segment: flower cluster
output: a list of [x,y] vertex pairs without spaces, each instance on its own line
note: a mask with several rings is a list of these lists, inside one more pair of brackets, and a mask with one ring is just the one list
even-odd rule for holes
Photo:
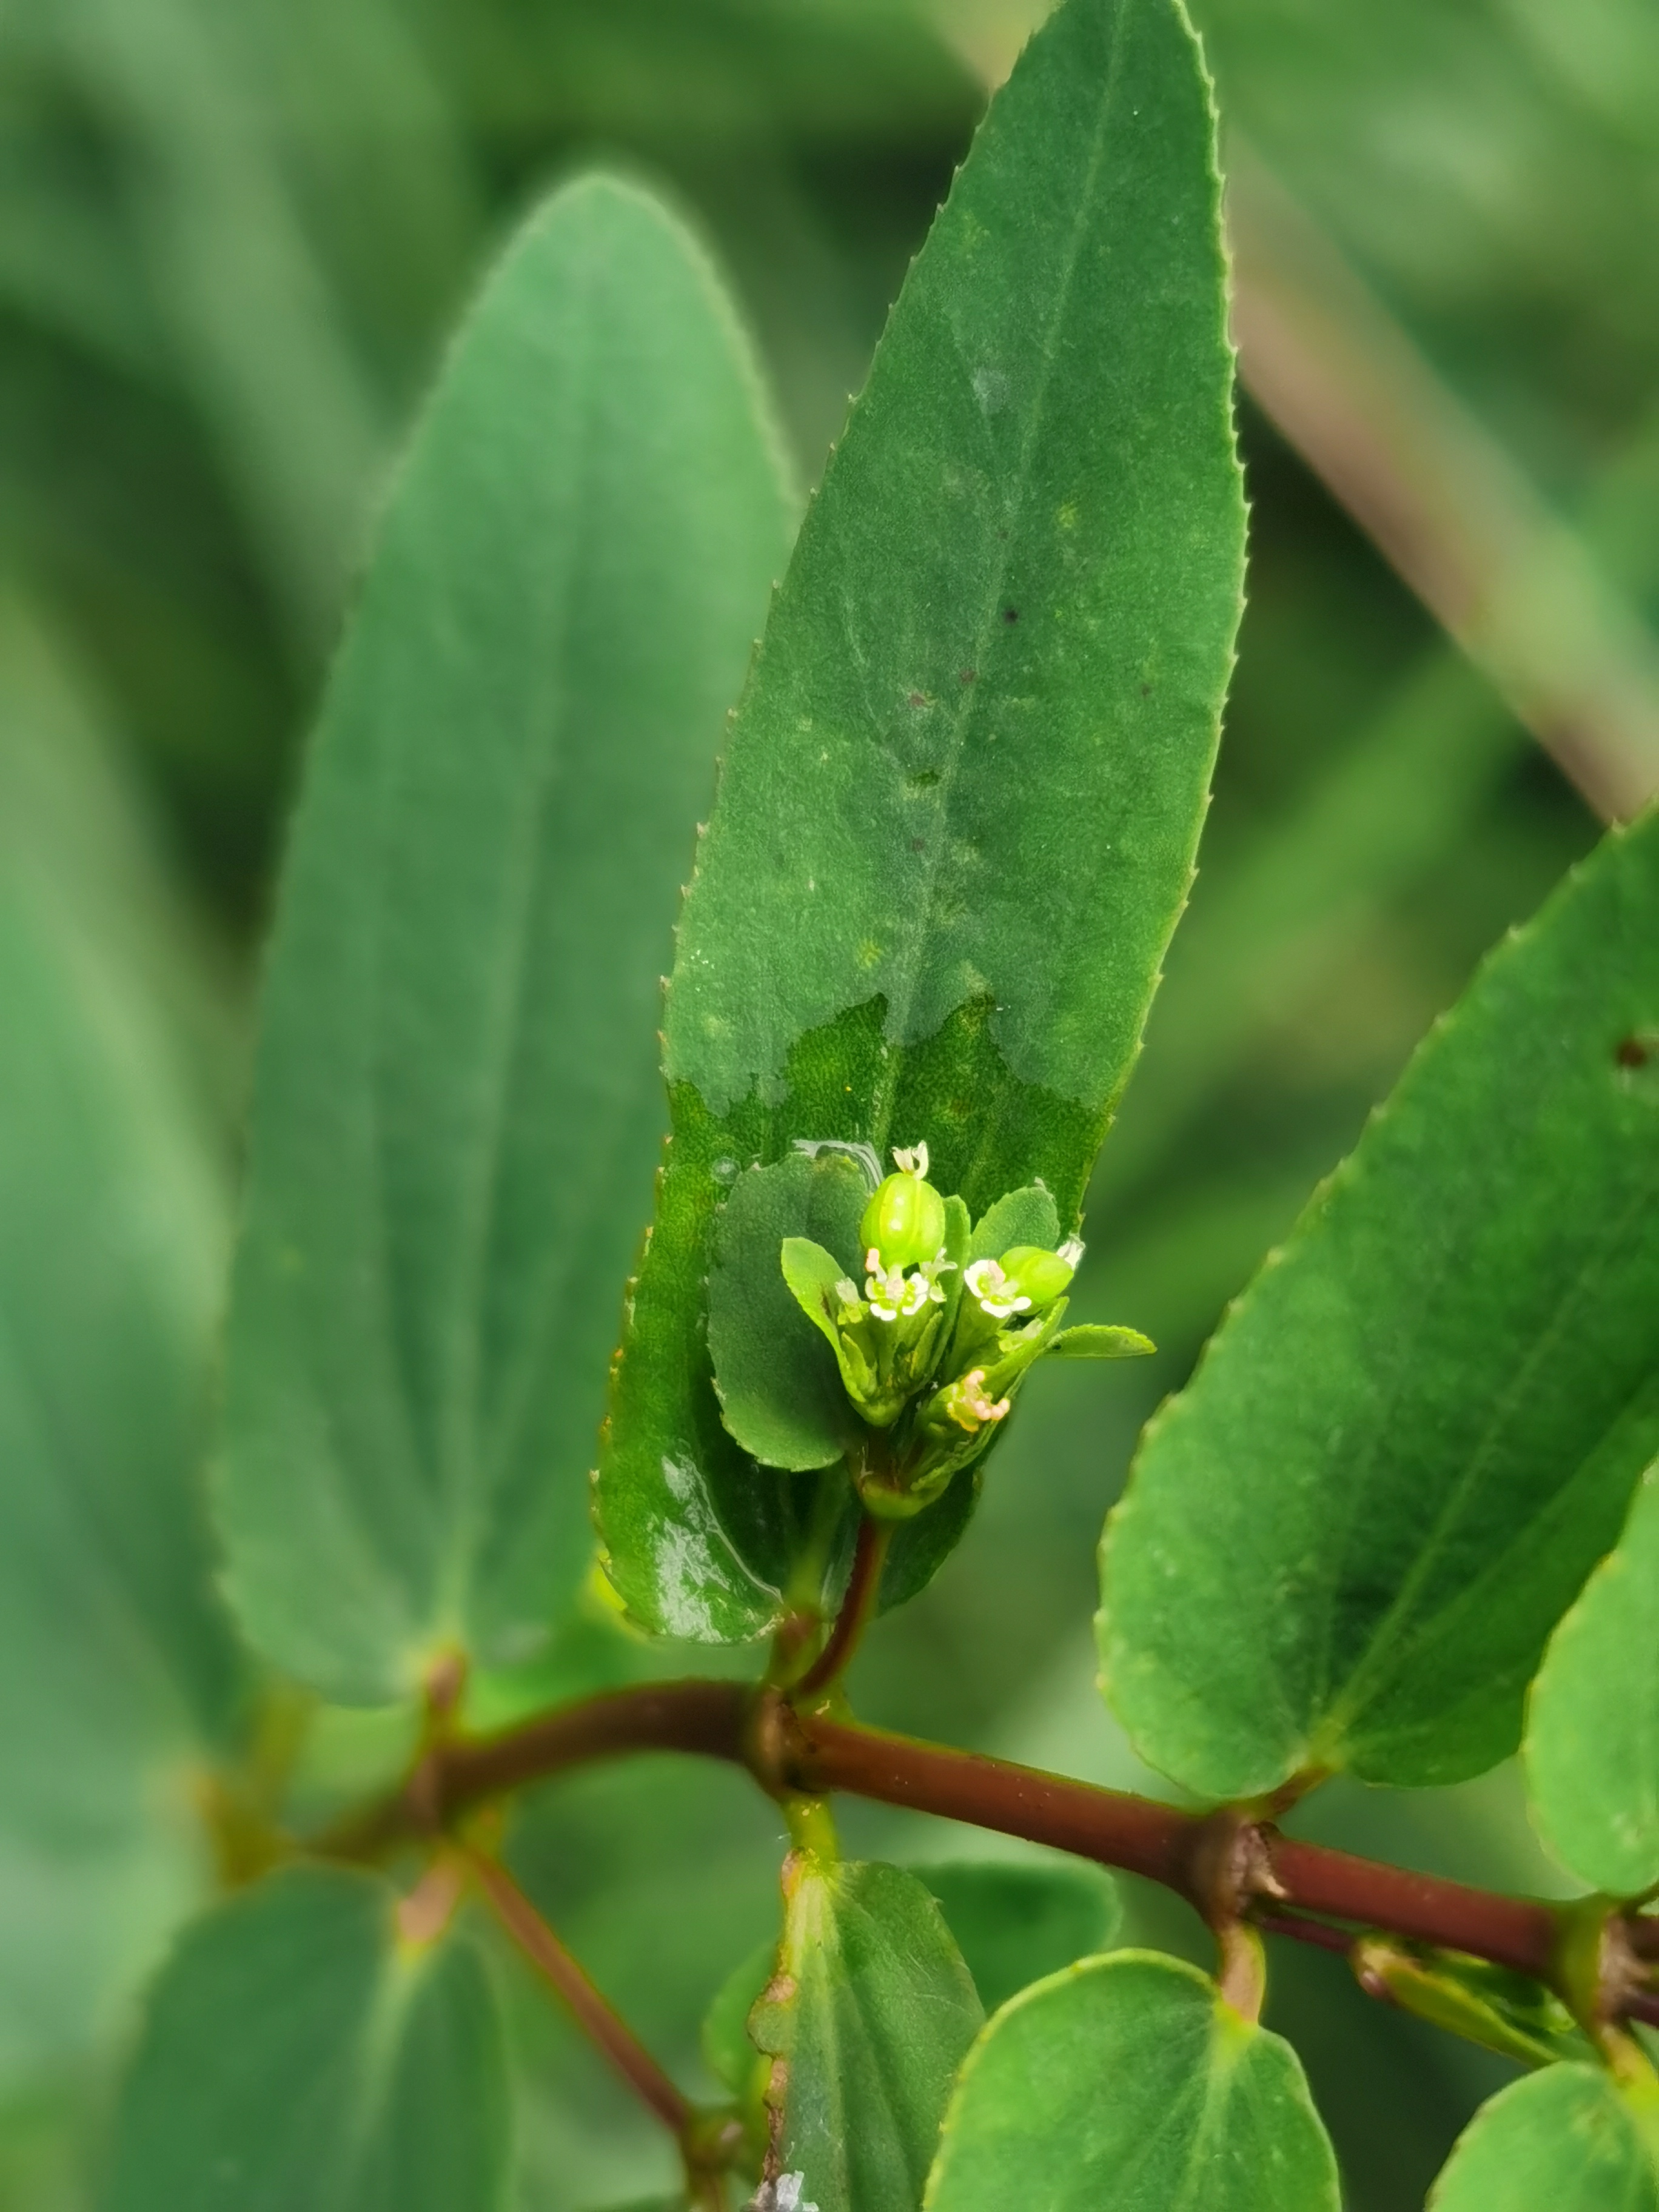
[[[850,1403],[873,1438],[856,1477],[870,1510],[896,1517],[914,1513],[938,1496],[956,1473],[977,1457],[1010,1411],[1020,1382],[1036,1361],[1057,1345],[1068,1289],[1085,1249],[1075,1237],[1052,1248],[1027,1243],[996,1250],[997,1207],[975,1227],[960,1198],[943,1196],[929,1181],[929,1148],[923,1143],[893,1153],[896,1170],[873,1189],[859,1224],[863,1283],[818,1244],[800,1237],[783,1241],[782,1273],[798,1303],[831,1345]],[[1112,1335],[1117,1350],[1151,1349],[1131,1332],[1073,1331],[1073,1337]],[[1033,1200],[1053,1221],[1053,1204],[1040,1187],[1014,1198]]]

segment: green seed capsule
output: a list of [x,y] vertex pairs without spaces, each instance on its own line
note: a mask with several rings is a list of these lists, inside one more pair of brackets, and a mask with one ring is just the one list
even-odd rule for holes
[[[865,1250],[877,1249],[884,1267],[909,1268],[933,1259],[941,1249],[946,1231],[944,1198],[924,1177],[924,1172],[903,1168],[884,1181],[871,1197],[860,1222],[860,1239]],[[923,1150],[920,1164],[925,1171],[926,1155]]]
[[1031,1310],[1039,1310],[1050,1304],[1067,1289],[1076,1271],[1073,1265],[1058,1253],[1031,1246],[1014,1247],[1002,1255],[1000,1264],[1003,1275],[1018,1292],[1031,1301]]

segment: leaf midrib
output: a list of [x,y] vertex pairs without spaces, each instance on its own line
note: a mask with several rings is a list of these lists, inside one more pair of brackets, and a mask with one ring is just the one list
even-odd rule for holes
[[[1028,500],[1032,457],[1045,426],[1058,350],[1057,337],[1067,317],[1120,80],[1126,14],[1136,0],[1119,0],[1114,12],[1109,56],[1085,172],[1071,222],[1017,465],[1006,486],[1004,510],[1010,520],[1005,548],[994,557],[980,617],[971,634],[975,667],[993,637],[1013,556],[1017,516],[1022,515]],[[933,921],[940,872],[951,849],[951,807],[972,726],[984,714],[977,687],[963,685],[959,705],[950,718],[948,750],[939,770],[940,784],[934,810],[935,830],[921,858],[922,913],[908,938],[914,950],[901,990],[890,988],[885,1029],[898,1042],[887,1056],[872,1115],[872,1139],[883,1150],[892,1135],[890,1117],[905,1047],[909,1044],[910,1013],[935,936]],[[953,323],[947,326],[959,359],[960,337]]]
[[[1623,1245],[1634,1220],[1659,1191],[1659,1172],[1637,1187],[1626,1206],[1604,1231],[1492,1401],[1487,1419],[1431,1523],[1428,1534],[1358,1662],[1349,1670],[1339,1696],[1328,1705],[1317,1740],[1334,1746],[1350,1732],[1374,1691],[1372,1686],[1414,1626],[1411,1616],[1423,1589],[1435,1571],[1470,1495],[1486,1473],[1513,1411],[1541,1362],[1564,1335],[1572,1313],[1607,1266],[1609,1253]],[[1530,1518],[1488,1559],[1486,1570],[1474,1583],[1459,1590],[1435,1618],[1443,1620],[1464,1606],[1477,1590],[1504,1571],[1511,1555],[1528,1540],[1534,1522]],[[1342,1576],[1330,1577],[1323,1676],[1328,1681]],[[1350,1557],[1360,1517],[1358,1501],[1349,1514],[1340,1559]],[[1602,1440],[1603,1431],[1552,1496],[1567,1490]],[[1366,1466],[1374,1464],[1380,1438],[1390,1425],[1386,1416],[1376,1420]],[[1387,1402],[1390,1412],[1406,1385],[1404,1376],[1397,1374]],[[1356,1482],[1352,1491],[1357,1502],[1364,1486]]]

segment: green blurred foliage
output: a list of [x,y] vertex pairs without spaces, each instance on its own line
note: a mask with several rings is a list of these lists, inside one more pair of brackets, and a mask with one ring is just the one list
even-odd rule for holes
[[[810,481],[977,112],[981,93],[945,32],[999,11],[940,0],[931,23],[896,0],[17,0],[0,24],[0,565],[8,671],[35,671],[112,770],[64,784],[29,820],[37,857],[85,890],[87,926],[124,937],[128,986],[176,1036],[214,1170],[233,1147],[245,987],[295,762],[377,491],[454,312],[514,214],[550,179],[599,153],[665,183],[723,259],[745,302]],[[921,1601],[876,1628],[853,1685],[867,1717],[1145,1787],[1092,1690],[1093,1543],[1139,1426],[1488,945],[1592,842],[1589,814],[1297,459],[1247,405],[1242,424],[1253,507],[1251,595],[1200,884],[1092,1199],[1076,1317],[1133,1322],[1161,1346],[1156,1362],[1043,1373],[1026,1396],[970,1537]],[[1656,586],[1650,416],[1659,388],[1659,31],[1641,0],[1208,1],[1201,7],[1231,121],[1322,223],[1486,422],[1565,506],[1584,511],[1623,580]],[[589,1969],[687,2083],[702,2082],[697,2026],[726,1972],[776,1924],[777,1815],[740,1777],[654,1759],[560,1783],[525,1807],[512,1843],[518,1871]],[[1500,2064],[1364,2002],[1337,1960],[1275,1954],[1273,2021],[1304,2049],[1358,2212],[1412,2208]],[[515,2061],[536,2093],[520,2157],[525,2212],[566,2212],[671,2185],[666,2148],[528,1979],[504,1968]],[[1329,1840],[1513,1887],[1550,1884],[1507,1777],[1414,1799],[1339,1788],[1304,1816]],[[106,2094],[100,2069],[71,2063],[0,2107],[0,2212],[70,2212],[95,2160]],[[672,1669],[680,1654],[632,1643],[596,1619],[526,1681],[483,1685],[496,1718],[550,1691]],[[325,1715],[292,1781],[298,1803],[320,1808],[396,1763],[374,1728]],[[849,1849],[932,1860],[982,1847],[953,1832],[861,1808],[844,1819]],[[0,769],[35,757],[41,714],[9,681],[0,696]],[[1131,1934],[1190,1951],[1199,1939],[1176,1907],[1136,1890]]]

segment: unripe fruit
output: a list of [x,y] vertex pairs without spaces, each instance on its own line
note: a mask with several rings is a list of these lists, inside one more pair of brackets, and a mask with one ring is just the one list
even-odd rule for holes
[[1002,1255],[1000,1265],[1009,1283],[1030,1300],[1033,1310],[1039,1310],[1050,1304],[1067,1289],[1075,1272],[1074,1267],[1057,1253],[1042,1248],[1025,1246],[1011,1249]]
[[872,1195],[860,1222],[860,1239],[865,1250],[877,1249],[884,1267],[910,1268],[933,1259],[945,1238],[945,1209],[941,1194],[919,1175],[902,1171],[889,1176]]

